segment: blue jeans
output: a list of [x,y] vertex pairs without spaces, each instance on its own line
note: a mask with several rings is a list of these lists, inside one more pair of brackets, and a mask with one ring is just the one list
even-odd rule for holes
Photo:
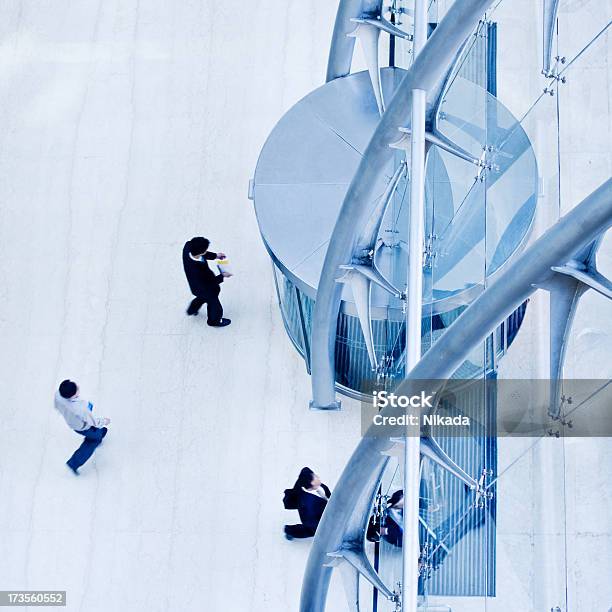
[[86,430],[75,432],[85,437],[86,438],[68,461],[67,463],[74,471],[80,467],[89,459],[108,431],[106,427],[101,428],[91,427]]

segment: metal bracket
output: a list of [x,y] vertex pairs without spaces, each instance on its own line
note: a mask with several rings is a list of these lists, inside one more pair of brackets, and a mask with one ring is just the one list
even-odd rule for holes
[[423,267],[428,269],[432,269],[439,254],[435,251],[434,244],[437,239],[437,234],[428,233],[426,237],[423,262]]
[[353,270],[359,273],[395,297],[400,299],[404,299],[405,295],[404,293],[396,287],[381,274],[377,268],[360,264],[352,264],[348,265],[344,265],[340,266],[340,269],[347,270]]
[[336,279],[336,282],[349,285],[353,295],[360,325],[366,346],[371,368],[374,372],[377,368],[377,361],[373,338],[373,334],[371,316],[371,278],[361,273],[353,266],[340,266],[345,272],[343,276]]
[[[425,138],[426,142],[429,146],[434,145],[466,161],[482,167],[483,163],[482,157],[477,159],[466,150],[454,143],[444,135],[430,131],[425,131]],[[399,130],[402,134],[399,140],[388,145],[392,148],[407,150],[410,148],[410,142],[411,128],[407,127],[400,127]]]
[[377,384],[387,388],[389,384],[394,378],[393,372],[395,363],[394,360],[393,355],[383,355],[379,361],[376,372]]
[[371,25],[389,34],[409,41],[413,39],[412,35],[396,27],[396,25],[382,17],[379,17],[375,19],[367,17],[360,18],[354,18],[350,20],[357,23],[366,23]]
[[[395,601],[395,593],[388,588],[373,568],[368,558],[362,545],[356,546],[352,543],[343,546],[338,550],[327,554],[330,559],[329,563],[324,564],[328,567],[345,567],[345,570],[350,568],[350,581],[345,582],[345,589],[348,584],[347,593],[347,597],[352,610],[359,610],[359,597],[358,593],[359,589],[359,575],[364,578],[390,601]],[[350,604],[356,602],[356,606]]]
[[589,288],[593,289],[608,299],[612,299],[612,282],[604,276],[594,267],[587,267],[580,265],[580,262],[570,261],[566,265],[560,266],[553,266],[551,269],[556,272],[573,278],[585,285]]
[[474,506],[483,509],[487,506],[488,502],[492,500],[494,496],[492,492],[488,490],[492,484],[486,484],[487,477],[491,477],[493,474],[493,470],[483,469],[480,478],[479,478],[475,492],[475,497]]
[[380,29],[375,24],[379,21],[370,19],[357,19],[353,18],[350,20],[357,23],[356,29],[347,36],[356,38],[359,42],[364,54],[366,64],[370,78],[379,113],[381,116],[385,109],[380,75],[379,52],[379,43]]
[[563,265],[550,267],[556,275],[541,287],[550,292],[550,378],[551,382],[549,416],[555,419],[561,418],[561,382],[565,358],[567,342],[579,300],[587,290],[593,289],[608,299],[612,299],[612,282],[597,271],[596,258],[597,252],[603,238],[603,233],[595,240],[588,244],[575,254],[568,262]]
[[374,267],[364,265],[354,264],[340,266],[340,269],[345,271],[342,277],[336,279],[337,282],[349,285],[353,295],[360,325],[364,338],[372,370],[376,372],[378,365],[374,345],[371,314],[371,307],[370,300],[372,282],[398,298],[402,298],[402,293],[395,287]]

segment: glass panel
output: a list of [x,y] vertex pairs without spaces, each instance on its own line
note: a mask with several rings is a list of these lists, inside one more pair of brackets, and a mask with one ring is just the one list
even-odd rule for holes
[[[612,159],[610,155],[610,144],[612,137],[609,125],[609,90],[610,70],[608,60],[608,52],[610,41],[610,31],[594,40],[580,56],[561,67],[561,81],[558,87],[560,160],[561,168],[561,213],[566,213],[612,175]],[[584,20],[593,19],[588,9]],[[585,8],[593,8],[591,2]]]
[[542,93],[547,84],[547,80],[541,73],[543,67],[542,2],[533,2],[533,0],[519,0],[505,1],[496,4],[494,10],[489,13],[488,17],[498,23],[499,33],[497,40],[497,97],[518,120],[526,114],[534,102]]
[[[559,66],[561,79],[559,86],[559,128],[561,179],[561,208],[565,214],[612,174],[611,141],[609,118],[610,93],[609,84],[610,30],[600,36],[596,35],[610,14],[610,4],[584,1],[584,10],[573,14],[574,6],[561,7],[559,17],[559,53],[566,57],[566,63]],[[612,572],[609,550],[610,536],[612,529],[612,507],[607,491],[610,483],[612,442],[609,438],[565,438],[564,447],[566,461],[564,506],[566,522],[567,609],[607,609],[612,601],[612,587],[609,578]],[[609,402],[600,403],[612,375],[609,349],[612,336],[612,305],[599,294],[589,291],[581,297],[567,343],[562,390],[562,410],[566,421],[597,422],[596,415],[608,412]],[[601,272],[610,277],[612,270],[609,241],[606,236],[598,250],[597,263]],[[579,383],[569,379],[601,378],[601,391],[597,393],[585,392]]]
[[[482,500],[461,480],[445,468],[425,457],[422,466],[421,505],[421,531],[423,576],[422,586],[429,605],[447,604],[455,608],[455,599],[469,597],[469,610],[484,610],[485,595],[494,595],[495,547],[495,524],[486,519],[495,512],[495,500]],[[475,481],[493,478],[487,471],[495,468],[496,447],[495,439],[483,434],[473,437],[439,437],[434,429],[432,436],[451,460]],[[445,414],[456,411],[470,415],[487,426],[488,403],[484,385],[477,382],[453,393],[453,402],[441,407]]]
[[[496,58],[497,87],[499,103],[490,100],[488,116],[489,154],[487,162],[491,167],[487,176],[488,186],[488,206],[491,214],[487,216],[487,257],[491,273],[498,270],[506,256],[519,246],[522,233],[527,229],[529,242],[540,236],[560,215],[559,183],[558,119],[557,114],[558,88],[556,79],[548,79],[541,75],[541,32],[512,3],[502,2],[494,13],[502,25],[503,36],[498,37],[498,52]],[[516,40],[520,40],[522,45],[516,46]]]
[[[405,289],[407,280],[406,273],[406,238],[409,227],[409,183],[405,170],[400,178],[383,218],[377,242],[377,254],[374,261],[381,274],[400,290]],[[404,376],[404,362],[405,328],[403,313],[403,301],[374,286],[372,290],[372,301],[378,305],[387,304],[386,311],[378,310],[378,316],[383,316],[387,320],[375,320],[373,324],[374,340],[379,361],[378,379],[380,384],[392,385],[395,380]],[[405,153],[398,149],[394,162],[396,168],[405,163]]]
[[[609,33],[600,33],[610,15],[608,4],[589,0],[560,4],[558,37],[553,44],[566,59],[554,67],[565,80],[542,76],[541,4],[523,1],[498,3],[488,17],[500,23],[499,49],[492,67],[490,46],[479,46],[490,32],[469,44],[480,53],[487,48],[487,69],[484,75],[476,59],[457,70],[439,114],[438,127],[443,134],[483,163],[481,169],[445,151],[431,149],[427,174],[427,235],[435,244],[424,284],[423,351],[431,346],[517,250],[540,235],[612,173],[609,125],[595,122],[609,114]],[[421,581],[422,596],[429,605],[448,605],[454,610],[541,610],[597,609],[611,600],[606,543],[609,539],[611,507],[598,493],[610,479],[609,440],[484,438],[471,440],[439,440],[449,455],[475,477],[480,473],[490,496],[481,508],[474,507],[474,494],[428,459],[423,461],[421,492],[421,541],[426,578]],[[576,323],[582,331],[570,339],[565,373],[592,376],[593,358],[583,359],[591,349],[607,364],[606,352],[612,332],[609,304],[594,304],[600,297],[591,292],[582,299],[589,305],[577,314]],[[515,339],[526,312],[526,302],[510,315],[484,345],[479,346],[454,376],[485,379],[496,372],[496,360]],[[385,541],[379,547],[381,569],[389,583],[401,579],[401,555]],[[483,384],[480,400],[484,421],[493,432],[497,415],[497,397],[490,397]],[[393,458],[382,491],[402,486],[401,469]],[[546,336],[523,343],[508,372],[531,346],[539,350],[548,342]],[[545,328],[548,324],[540,291],[532,300]],[[584,559],[596,554],[603,560],[584,577]],[[492,70],[501,105],[483,90],[490,88]],[[459,589],[475,589],[469,600]],[[602,260],[612,269],[612,260],[603,253]],[[449,552],[439,545],[441,541],[452,543]],[[594,538],[584,535],[587,525]]]
[[276,266],[273,266],[276,284],[282,315],[286,330],[290,338],[303,355],[304,347],[302,329],[296,291],[295,286],[282,273]]
[[[454,145],[481,162],[483,167],[448,152],[440,152],[435,162],[439,164],[434,176],[438,179],[434,188],[434,231],[437,254],[432,271],[432,284],[440,336],[485,287],[489,262],[489,197],[485,151],[489,142],[488,131],[497,107],[485,88],[493,85],[488,73],[488,42],[489,24],[482,22],[466,54],[461,61],[445,94],[438,118],[438,128]],[[469,610],[485,610],[485,596],[495,594],[495,523],[487,521],[495,503],[482,505],[465,483],[440,465],[424,458],[422,466],[421,497],[421,590],[427,605],[450,605],[454,610],[460,598],[469,597]],[[483,380],[483,384],[476,384],[464,397],[456,396],[454,404],[440,409],[477,413],[485,422],[487,413],[484,378],[493,367],[493,353],[489,341],[476,347],[455,374],[454,378]],[[437,442],[450,459],[476,481],[496,467],[490,463],[496,452],[495,439],[483,435],[472,438],[438,438]],[[444,193],[444,172],[449,177],[449,186]]]
[[[609,29],[612,12],[612,4],[607,0],[573,0],[573,1],[560,1],[557,17],[558,37],[558,54],[566,63],[571,61],[604,30]],[[598,49],[602,52],[598,60],[599,65],[605,65],[607,61],[606,47],[602,45]],[[563,63],[556,68],[559,72],[563,67]]]
[[[380,525],[381,533],[379,547],[380,554],[379,569],[379,574],[389,589],[397,592],[402,579],[402,551],[401,542],[402,538],[401,521],[398,517],[399,505],[398,500],[402,499],[403,481],[403,471],[400,466],[401,460],[393,456],[390,460],[381,485],[381,496],[382,496]],[[378,611],[383,612],[391,612],[395,609],[395,605],[379,594],[378,603]]]
[[500,438],[498,442],[499,454],[499,476],[495,484],[497,533],[497,581],[496,598],[490,602],[498,609],[545,610],[567,610],[566,604],[565,513],[565,459],[564,440],[555,438]]

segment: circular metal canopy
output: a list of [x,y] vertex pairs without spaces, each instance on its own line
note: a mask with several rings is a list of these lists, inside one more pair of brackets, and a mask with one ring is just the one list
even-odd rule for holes
[[[433,133],[446,138],[464,153],[480,161],[479,165],[432,145],[429,149],[426,176],[426,233],[430,255],[426,260],[423,302],[432,306],[432,312],[443,312],[468,302],[523,244],[535,214],[537,191],[537,167],[533,151],[523,128],[499,101],[474,83],[457,76],[445,93],[433,122]],[[380,118],[368,74],[361,72],[329,82],[303,98],[282,117],[268,138],[259,157],[254,180],[254,203],[260,230],[271,257],[285,274],[314,299],[328,243],[344,196]],[[375,264],[395,286],[403,290],[406,280],[409,193],[407,176],[401,178],[383,218],[376,245]],[[376,286],[372,292],[373,315],[382,310],[401,308],[401,301]],[[405,71],[386,67],[381,73],[384,96],[388,101]],[[379,180],[377,192],[382,195],[404,153],[400,150]],[[353,300],[349,288],[344,287],[343,299],[348,307]]]

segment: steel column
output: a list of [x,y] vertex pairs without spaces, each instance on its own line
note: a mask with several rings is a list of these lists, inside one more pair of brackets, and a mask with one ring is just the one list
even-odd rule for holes
[[336,408],[338,404],[335,398],[335,370],[334,363],[336,327],[341,298],[341,287],[335,282],[340,270],[339,266],[350,263],[357,231],[364,226],[376,204],[376,182],[395,152],[388,145],[397,140],[398,129],[410,123],[412,103],[412,93],[413,89],[433,90],[444,77],[463,44],[492,0],[463,0],[453,4],[428,41],[399,86],[371,139],[348,189],[330,240],[318,286],[312,326],[312,380],[313,396],[312,407],[322,409]]
[[[425,148],[426,90],[415,88],[412,93],[410,152],[409,258],[407,272],[406,360],[405,371],[406,375],[415,367],[421,357],[421,330],[423,278],[424,211],[425,201]],[[402,564],[402,612],[416,612],[418,593],[419,524],[420,454],[420,430],[407,425],[404,449],[404,492]],[[417,59],[427,40],[427,0],[415,0],[413,55]]]

